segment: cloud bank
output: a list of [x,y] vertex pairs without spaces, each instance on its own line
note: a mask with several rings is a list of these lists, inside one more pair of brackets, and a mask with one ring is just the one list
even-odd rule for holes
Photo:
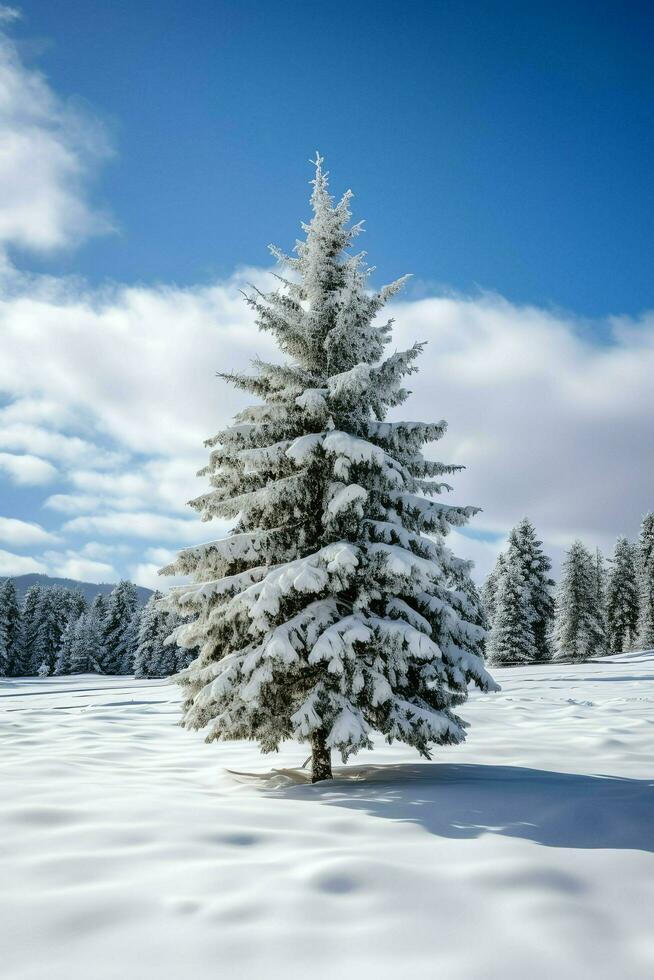
[[[0,301],[3,356],[0,368],[0,390],[11,404],[4,414],[10,438],[0,432],[2,445],[37,446],[45,466],[65,464],[65,486],[43,500],[49,511],[62,515],[61,533],[70,537],[136,539],[170,547],[217,535],[185,514],[184,502],[203,488],[193,475],[206,456],[201,442],[228,421],[244,400],[215,376],[216,371],[244,367],[253,356],[276,357],[269,336],[259,334],[238,290],[249,280],[270,286],[270,272],[250,269],[211,287],[181,290],[167,287],[78,292],[66,284],[33,281],[29,292]],[[391,311],[396,320],[394,343],[400,348],[418,339],[429,341],[417,375],[412,378],[413,397],[399,414],[420,419],[448,418],[450,430],[432,454],[468,467],[455,480],[454,500],[483,507],[472,528],[481,540],[456,539],[487,568],[505,531],[523,515],[529,514],[555,553],[578,535],[607,549],[619,532],[635,533],[642,513],[653,505],[654,457],[653,413],[654,315],[635,321],[615,318],[597,326],[607,342],[596,344],[587,325],[549,311],[516,306],[494,295],[471,298],[437,297],[396,303]]]

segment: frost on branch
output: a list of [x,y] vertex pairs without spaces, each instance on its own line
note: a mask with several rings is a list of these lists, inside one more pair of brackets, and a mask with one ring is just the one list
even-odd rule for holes
[[208,731],[208,739],[256,739],[264,751],[275,751],[283,739],[292,738],[311,744],[315,779],[329,776],[331,749],[346,757],[372,745],[373,733],[410,744],[428,758],[434,745],[458,743],[465,738],[465,724],[454,710],[466,699],[469,682],[486,691],[497,688],[483,664],[484,615],[466,563],[455,557],[444,543],[451,526],[462,527],[477,510],[433,499],[451,490],[440,478],[461,468],[422,457],[424,445],[442,438],[447,424],[385,420],[388,411],[406,401],[405,377],[416,371],[422,344],[385,356],[392,324],[379,316],[386,302],[402,287],[404,279],[373,293],[362,254],[349,251],[362,226],[350,224],[350,193],[334,203],[318,157],[311,201],[314,214],[291,258],[273,249],[288,271],[276,293],[253,292],[247,299],[261,329],[271,332],[288,360],[278,365],[255,361],[252,373],[222,376],[260,400],[237,415],[234,424],[207,441],[209,460],[202,472],[210,487],[190,504],[207,520],[217,517],[235,521],[231,536],[183,550],[164,573],[190,575],[191,583],[171,589],[165,602],[185,622],[175,630],[175,642],[200,654],[177,678],[184,689],[184,725]]

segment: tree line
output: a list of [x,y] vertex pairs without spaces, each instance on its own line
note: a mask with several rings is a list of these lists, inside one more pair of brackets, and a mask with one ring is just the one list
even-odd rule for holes
[[550,578],[551,562],[544,552],[532,523],[526,517],[510,532],[507,549],[499,556],[481,591],[489,628],[486,641],[487,659],[494,664],[512,664],[542,662],[552,659],[582,661],[595,657],[654,647],[654,513],[649,513],[643,518],[638,543],[630,543],[624,535],[617,539],[613,556],[606,560],[597,548],[593,553],[578,539],[566,553],[558,585]]
[[160,608],[161,593],[155,592],[144,607],[139,606],[135,584],[125,580],[120,582],[106,598],[99,593],[89,606],[81,592],[57,586],[34,585],[27,592],[21,605],[13,580],[7,578],[0,586],[0,676],[42,676],[94,672],[106,674],[134,674],[140,677],[160,677],[169,675],[188,664],[189,654],[172,642],[167,645],[166,640],[182,621],[174,614]]

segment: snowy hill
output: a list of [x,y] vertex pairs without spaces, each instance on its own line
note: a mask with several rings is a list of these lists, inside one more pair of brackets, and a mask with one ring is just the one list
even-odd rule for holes
[[165,682],[88,676],[0,681],[0,835],[4,868],[0,918],[5,935],[2,970],[8,980],[98,980],[252,978],[398,978],[461,980],[587,980],[644,980],[654,975],[651,915],[654,898],[654,789],[652,777],[654,722],[654,650],[582,664],[496,669],[502,693],[472,697],[461,713],[473,723],[466,745],[437,751],[433,764],[422,762],[407,748],[382,746],[339,768],[337,781],[311,786],[301,765],[307,752],[291,743],[276,757],[261,757],[250,744],[205,745],[202,736],[178,728],[178,690]]
[[[55,586],[70,589],[81,591],[89,604],[97,594],[109,595],[115,587],[115,583],[91,583],[65,578],[52,577],[44,574],[36,573],[29,573],[24,575],[10,576],[15,585],[18,595],[21,601],[29,588],[34,585],[49,587]],[[136,585],[138,602],[144,605],[152,594],[152,590],[142,586]]]

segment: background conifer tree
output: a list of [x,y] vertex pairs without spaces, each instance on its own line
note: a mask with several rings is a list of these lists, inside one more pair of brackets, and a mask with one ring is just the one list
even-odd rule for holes
[[155,592],[150,598],[142,613],[134,662],[134,672],[136,677],[166,677],[176,672],[178,664],[178,649],[175,643],[165,643],[178,623],[175,617],[163,607],[160,601],[163,597],[160,592]]
[[554,599],[552,591],[555,584],[550,576],[551,560],[544,553],[542,543],[537,537],[534,526],[529,519],[524,517],[509,534],[508,556],[510,562],[516,562],[522,572],[527,590],[529,610],[534,638],[535,659],[542,661],[550,659],[552,653],[550,639],[554,614]]
[[62,633],[65,626],[65,621],[61,615],[61,604],[57,597],[55,589],[46,587],[41,590],[34,614],[35,622],[35,630],[32,654],[32,667],[38,671],[43,666],[47,667],[48,674],[52,674],[55,669]]
[[133,652],[133,632],[131,628],[132,620],[137,608],[137,593],[134,584],[123,579],[112,591],[107,601],[102,633],[102,656],[101,669],[104,674],[122,674],[131,672],[131,659]]
[[37,657],[36,643],[39,623],[38,616],[41,604],[41,596],[44,590],[42,586],[34,585],[27,590],[22,608],[23,632],[23,653],[27,674],[35,674],[40,662]]
[[72,673],[71,663],[72,650],[78,619],[70,617],[62,634],[62,635],[55,666],[54,673],[57,675],[68,674]]
[[137,605],[130,620],[126,638],[126,645],[125,658],[122,673],[133,673],[136,653],[138,642],[140,626],[144,610],[141,606]]
[[103,649],[101,627],[96,616],[89,610],[83,613],[74,621],[72,638],[70,646],[69,663],[69,672],[73,674],[98,672]]
[[413,746],[427,758],[434,745],[462,742],[466,729],[454,709],[465,700],[469,681],[486,691],[495,687],[482,661],[483,628],[474,621],[480,612],[469,599],[469,564],[454,557],[443,541],[450,527],[465,524],[476,508],[451,506],[435,499],[449,487],[439,479],[458,468],[424,460],[421,448],[445,434],[445,423],[389,422],[384,416],[409,396],[402,380],[414,371],[422,345],[384,357],[392,323],[375,319],[404,280],[372,293],[362,255],[347,252],[362,226],[350,224],[350,192],[335,204],[319,157],[311,197],[313,216],[292,258],[272,251],[290,271],[278,291],[249,297],[261,329],[272,332],[287,359],[282,365],[256,361],[254,373],[223,376],[261,402],[239,413],[234,424],[210,440],[209,491],[191,503],[203,518],[236,519],[232,536],[184,551],[164,572],[190,574],[193,583],[169,591],[169,608],[190,621],[177,629],[176,638],[183,647],[199,646],[199,656],[179,677],[184,689],[184,724],[190,728],[208,728],[208,738],[256,738],[264,751],[276,750],[283,739],[292,738],[311,744],[313,781],[331,777],[331,752],[337,749],[343,758],[371,745],[374,731]]
[[497,579],[493,621],[487,641],[487,654],[491,664],[510,664],[529,663],[537,660],[537,651],[530,612],[530,599],[529,590],[523,574],[517,563],[506,561],[502,566]]
[[102,593],[98,593],[94,598],[89,609],[90,613],[97,619],[100,624],[104,623],[107,611],[107,601]]
[[611,654],[616,654],[634,649],[637,640],[639,619],[640,595],[638,576],[637,555],[634,548],[625,537],[618,537],[608,578],[606,607],[608,640]]
[[603,556],[599,548],[596,548],[593,567],[594,567],[595,599],[598,616],[602,627],[603,641],[601,646],[596,655],[605,655],[609,653],[606,603],[607,601],[607,574]]
[[[492,634],[493,663],[521,663],[549,660],[552,654],[550,638],[554,614],[553,581],[549,576],[551,561],[545,554],[531,522],[525,517],[510,532],[507,549],[498,557],[496,565],[486,581],[484,589],[484,600],[492,628],[497,614],[501,584],[509,584],[502,597],[502,626]],[[518,574],[507,579],[502,577],[506,568],[515,569]],[[514,623],[514,634],[509,638],[507,622]],[[524,596],[518,586],[519,581],[524,585]],[[506,650],[502,649],[502,637],[507,642]]]
[[15,586],[11,579],[6,579],[0,586],[0,676],[20,676],[25,673],[22,619]]
[[557,658],[582,662],[594,656],[601,656],[605,651],[606,639],[602,611],[598,606],[596,571],[593,558],[581,541],[576,540],[564,558],[556,599],[554,632]]
[[654,512],[647,513],[642,522],[638,547],[639,597],[638,645],[640,649],[654,649]]
[[503,552],[498,555],[495,565],[487,577],[482,588],[481,595],[487,619],[490,627],[492,623],[495,613],[498,581],[503,568],[505,557]]

